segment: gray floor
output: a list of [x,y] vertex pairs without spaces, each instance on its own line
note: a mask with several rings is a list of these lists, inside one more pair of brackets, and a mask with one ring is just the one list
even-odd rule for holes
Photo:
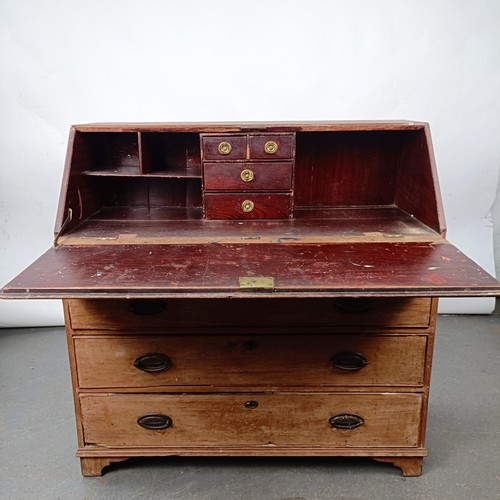
[[0,330],[0,499],[278,499],[282,500],[317,499],[498,499],[500,495],[500,319],[494,316],[444,316],[439,319],[428,424],[427,446],[431,455],[424,461],[424,474],[418,478],[404,478],[390,465],[362,459],[250,459],[172,458],[130,461],[114,466],[102,478],[82,478],[75,454],[76,442],[71,391],[63,328]]

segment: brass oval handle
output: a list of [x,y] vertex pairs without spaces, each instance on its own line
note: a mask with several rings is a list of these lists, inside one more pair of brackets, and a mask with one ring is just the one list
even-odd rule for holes
[[130,312],[137,315],[144,316],[148,316],[158,314],[164,311],[166,307],[166,301],[159,299],[152,299],[150,300],[136,300],[131,303],[128,308]]
[[159,372],[167,370],[172,367],[172,363],[171,359],[167,356],[161,353],[147,353],[137,358],[134,362],[134,366],[140,370],[146,372],[150,373]]
[[223,141],[218,146],[218,152],[222,155],[227,155],[231,153],[232,149],[231,143]]
[[258,402],[254,400],[249,400],[244,403],[245,408],[250,409],[254,409],[258,407]]
[[364,424],[364,419],[358,415],[346,413],[344,414],[340,414],[330,417],[329,422],[330,426],[339,429],[354,429],[359,427]]
[[158,413],[153,413],[144,415],[138,418],[137,423],[142,427],[149,430],[160,430],[165,429],[171,427],[173,423],[171,418],[166,415]]
[[368,310],[372,308],[372,303],[369,298],[357,297],[352,298],[348,297],[338,298],[335,302],[335,307],[340,310],[346,312],[363,312]]
[[254,208],[254,203],[250,200],[246,200],[244,201],[243,201],[241,206],[243,211],[243,212],[247,213],[252,212],[252,211]]
[[330,362],[337,368],[347,371],[357,371],[365,367],[368,362],[366,357],[359,353],[344,351],[346,352],[339,352],[335,354],[330,358]]
[[254,173],[252,170],[248,169],[244,169],[241,173],[240,175],[241,179],[245,182],[251,182],[254,178]]
[[268,154],[275,154],[278,150],[278,144],[274,141],[267,141],[264,146],[264,151]]

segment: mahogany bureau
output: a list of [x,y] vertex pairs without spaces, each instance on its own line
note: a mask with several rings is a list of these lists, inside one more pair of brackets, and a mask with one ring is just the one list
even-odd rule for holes
[[420,475],[426,450],[424,443],[438,296],[494,296],[500,293],[499,283],[447,242],[428,124],[412,122],[311,122],[307,123],[175,124],[95,124],[74,126],[71,130],[53,248],[2,289],[2,298],[63,298],[77,422],[78,451],[84,476],[100,475],[108,464],[137,456],[361,456],[392,463],[406,475]]

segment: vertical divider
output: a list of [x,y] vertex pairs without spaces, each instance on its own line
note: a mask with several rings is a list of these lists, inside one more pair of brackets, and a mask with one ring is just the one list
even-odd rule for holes
[[138,136],[138,144],[139,164],[139,172],[141,176],[144,172],[145,174],[144,169],[143,148],[143,142],[142,133],[143,132],[139,131],[137,132]]

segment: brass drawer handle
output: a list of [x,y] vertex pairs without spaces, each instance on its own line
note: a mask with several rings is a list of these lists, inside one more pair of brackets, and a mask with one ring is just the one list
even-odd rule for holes
[[225,142],[221,142],[218,146],[218,152],[222,155],[227,155],[231,153],[232,149],[231,143],[223,141]]
[[347,297],[343,298],[338,298],[335,302],[335,307],[340,310],[346,312],[363,312],[369,310],[372,306],[372,301],[368,298],[352,298]]
[[240,175],[241,179],[245,182],[251,182],[254,178],[254,173],[252,170],[248,169],[244,169],[241,173]]
[[345,413],[346,414],[340,414],[330,417],[329,422],[330,426],[339,429],[354,429],[359,427],[364,424],[363,418],[357,415]]
[[167,356],[161,353],[147,353],[137,358],[134,362],[134,366],[140,370],[146,372],[150,373],[159,372],[167,370],[172,367],[172,363],[171,359]]
[[337,368],[347,371],[356,371],[360,370],[366,366],[368,362],[366,357],[359,353],[351,352],[345,351],[347,352],[339,352],[333,355],[330,360],[331,364]]
[[153,413],[144,415],[138,418],[137,423],[142,427],[149,430],[160,430],[165,429],[171,427],[173,423],[171,418],[166,415],[158,413]]
[[250,200],[247,200],[243,201],[241,206],[243,211],[243,212],[248,213],[253,211],[254,207],[254,203]]
[[278,150],[278,144],[274,141],[267,141],[264,146],[264,149],[265,153],[270,154],[275,154]]
[[164,311],[166,307],[166,303],[164,300],[156,299],[150,300],[138,300],[134,301],[130,304],[128,309],[131,313],[142,316],[148,316],[152,315],[159,314]]

